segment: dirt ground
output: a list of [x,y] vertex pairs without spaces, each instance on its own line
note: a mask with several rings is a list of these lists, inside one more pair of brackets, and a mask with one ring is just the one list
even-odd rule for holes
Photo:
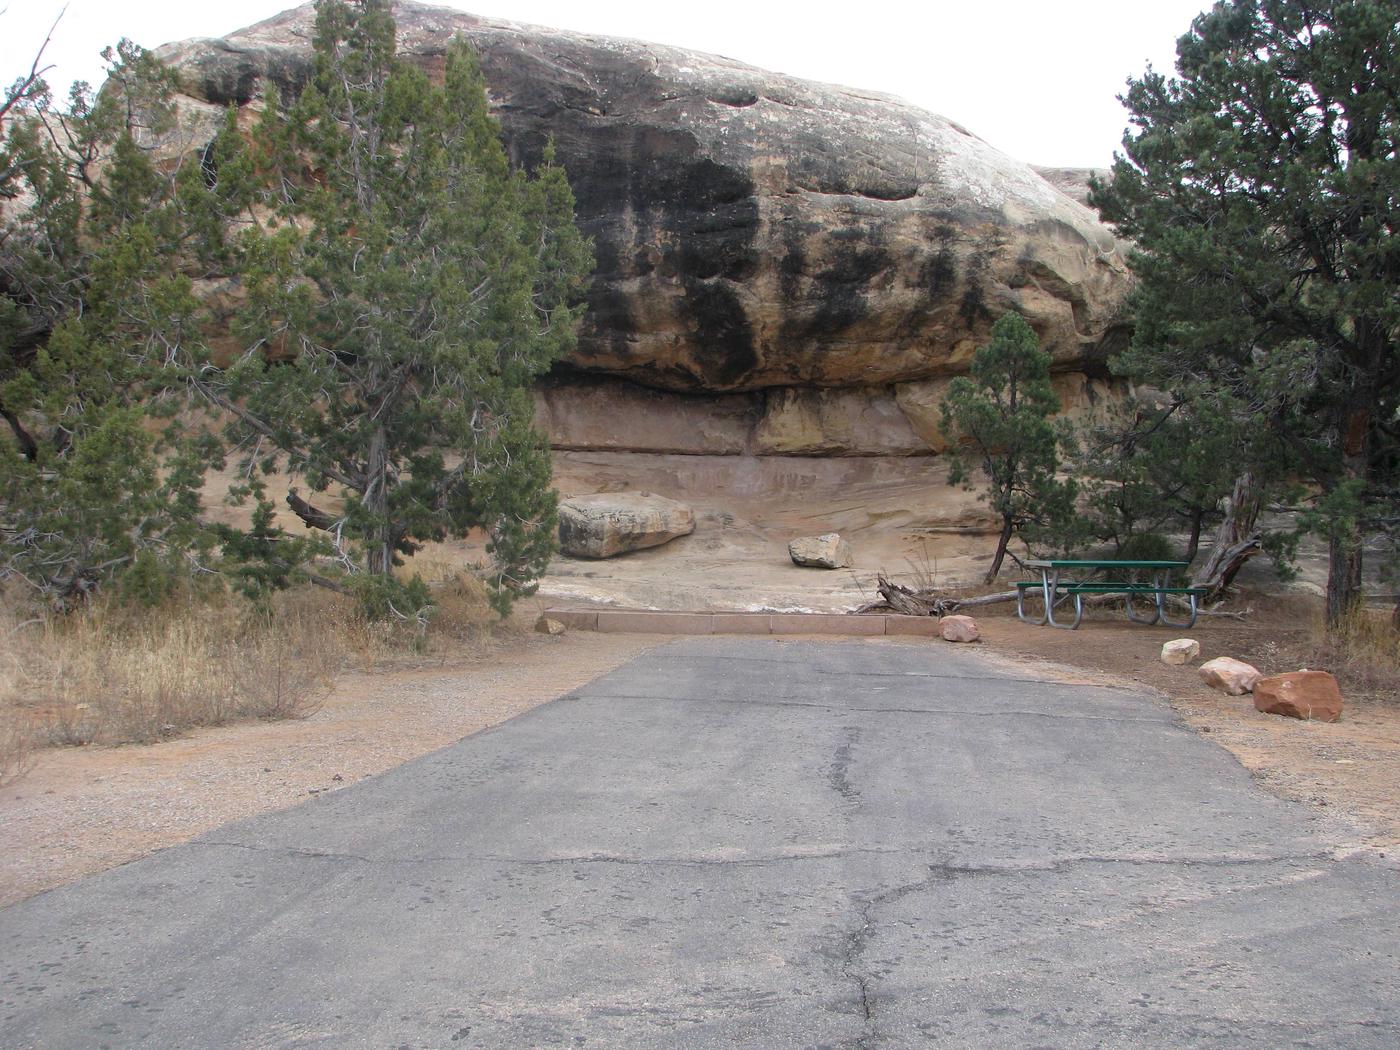
[[[667,639],[663,637],[574,633],[556,638],[510,632],[491,653],[461,664],[343,676],[322,709],[303,721],[233,725],[150,746],[45,749],[28,775],[0,789],[0,906],[176,844],[230,821],[293,805],[312,795],[341,788],[498,723],[579,686]],[[1245,599],[1251,613],[1242,621],[1204,618],[1189,632],[1131,625],[1110,609],[1093,612],[1077,632],[1021,624],[1006,605],[978,612],[988,653],[1071,669],[1090,678],[1119,680],[1162,691],[1186,723],[1233,753],[1266,789],[1303,803],[1329,807],[1357,824],[1356,847],[1383,852],[1400,848],[1400,698],[1349,690],[1346,670],[1315,661],[1311,600],[1299,597]],[[1173,667],[1159,662],[1161,642],[1185,634],[1200,641],[1203,659],[1226,654],[1250,661],[1268,674],[1309,666],[1337,671],[1349,700],[1343,721],[1333,724],[1303,722],[1257,713],[1248,697],[1228,697],[1205,688],[1192,665]]]

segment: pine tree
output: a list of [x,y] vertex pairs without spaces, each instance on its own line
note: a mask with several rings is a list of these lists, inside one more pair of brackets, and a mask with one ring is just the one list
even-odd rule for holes
[[1136,342],[1122,367],[1188,401],[1200,393],[1230,398],[1269,439],[1265,461],[1249,461],[1240,448],[1234,458],[1244,487],[1235,503],[1257,508],[1260,494],[1247,491],[1261,473],[1294,469],[1319,495],[1309,522],[1329,542],[1328,620],[1335,623],[1359,601],[1364,536],[1400,523],[1395,509],[1400,491],[1400,242],[1395,235],[1400,213],[1400,29],[1393,0],[1225,0],[1198,18],[1179,42],[1176,79],[1149,70],[1123,97],[1133,124],[1109,183],[1095,186],[1093,201],[1138,249],[1131,260],[1138,277]]
[[463,39],[450,44],[441,86],[398,58],[389,0],[323,0],[316,6],[316,75],[299,100],[284,109],[274,94],[246,146],[230,126],[216,149],[216,167],[249,190],[239,252],[248,301],[242,320],[248,351],[227,369],[200,377],[202,393],[235,417],[230,439],[252,449],[250,467],[280,460],[317,492],[335,487],[345,510],[335,517],[296,499],[308,524],[333,526],[346,560],[368,576],[378,604],[410,616],[417,600],[399,590],[391,570],[424,542],[485,530],[493,563],[490,579],[499,609],[533,588],[553,549],[555,514],[547,446],[533,428],[532,382],[571,347],[592,253],[572,222],[573,198],[563,173],[548,153],[532,177],[509,168],[475,55]]
[[1039,533],[1065,533],[1074,514],[1075,482],[1056,478],[1059,437],[1050,417],[1061,408],[1049,380],[1050,355],[1041,349],[1033,329],[1019,316],[1008,312],[993,325],[990,344],[975,351],[968,377],[958,377],[951,383],[940,407],[944,432],[958,435],[960,444],[952,454],[949,482],[972,488],[971,471],[975,465],[987,476],[983,497],[1002,522],[998,542],[986,579],[989,584],[998,575],[1012,535],[1033,538]]

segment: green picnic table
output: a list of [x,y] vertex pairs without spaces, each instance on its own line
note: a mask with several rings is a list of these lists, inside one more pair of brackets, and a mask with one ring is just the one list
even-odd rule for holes
[[[1199,597],[1205,593],[1204,588],[1170,586],[1170,573],[1188,566],[1186,561],[1101,559],[1027,560],[1026,567],[1040,572],[1041,580],[1017,582],[1017,614],[1024,622],[1068,629],[1076,629],[1082,621],[1084,594],[1123,594],[1128,618],[1133,622],[1148,625],[1162,624],[1179,628],[1193,627],[1197,618]],[[1189,601],[1190,617],[1185,621],[1174,621],[1167,616],[1166,601],[1168,595],[1182,595]],[[1055,619],[1055,608],[1072,599],[1074,609],[1074,622],[1060,622]],[[1133,604],[1134,597],[1150,598],[1152,602],[1151,616],[1140,616]],[[1039,595],[1043,603],[1039,618],[1034,618],[1026,609],[1027,598]],[[1111,578],[1096,578],[1099,573],[1111,573]]]

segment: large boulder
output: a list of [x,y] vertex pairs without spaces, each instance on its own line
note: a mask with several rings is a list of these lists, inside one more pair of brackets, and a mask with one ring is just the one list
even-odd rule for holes
[[1343,700],[1336,680],[1329,672],[1305,670],[1261,678],[1255,683],[1253,691],[1254,707],[1261,712],[1308,720],[1335,722],[1340,718],[1343,708]]
[[691,508],[677,501],[647,493],[612,493],[577,497],[562,501],[559,510],[559,530],[561,551],[566,555],[579,558],[602,559],[633,551],[662,545],[694,531],[695,517]]
[[[801,80],[678,48],[526,26],[403,1],[395,5],[402,55],[439,77],[449,39],[463,33],[477,49],[508,150],[518,164],[534,166],[551,137],[576,194],[579,224],[595,241],[598,267],[581,336],[567,366],[685,393],[896,385],[962,372],[996,317],[1010,308],[1027,317],[1062,372],[1100,365],[1124,338],[1119,309],[1130,280],[1118,243],[1090,210],[1028,166],[999,152],[958,124],[892,97]],[[228,104],[250,123],[266,84],[294,97],[310,77],[313,9],[307,4],[219,40],[192,40],[159,49],[190,85],[182,106],[192,127],[178,138],[184,149],[212,137]],[[887,438],[905,452],[911,439],[901,419],[872,416],[843,430],[850,406],[802,397],[779,401],[761,437],[775,453]]]
[[791,561],[798,566],[831,569],[850,567],[853,563],[852,551],[848,542],[835,532],[818,536],[797,538],[791,541],[788,548]]

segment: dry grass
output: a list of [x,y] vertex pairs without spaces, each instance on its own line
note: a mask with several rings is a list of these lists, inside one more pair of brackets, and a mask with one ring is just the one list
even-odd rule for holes
[[1328,632],[1320,616],[1314,622],[1309,667],[1331,671],[1341,683],[1344,695],[1392,703],[1400,701],[1400,633],[1391,617],[1391,610],[1358,608],[1339,625]]
[[313,713],[339,673],[347,665],[363,670],[448,661],[477,654],[489,645],[494,617],[480,581],[449,566],[427,566],[437,605],[427,626],[365,621],[349,598],[311,586],[277,595],[270,608],[259,610],[231,595],[184,597],[157,609],[125,607],[110,599],[66,617],[22,620],[0,608],[0,780],[13,778],[27,768],[35,744],[150,743],[196,728],[242,720],[301,718]]
[[181,599],[159,609],[128,609],[107,601],[61,619],[47,619],[7,628],[0,658],[6,668],[0,707],[37,733],[42,743],[150,743],[198,726],[220,725],[237,719],[302,717],[313,711],[343,660],[335,635],[324,632],[314,607],[304,601],[286,600],[264,614],[229,596],[211,599]]
[[427,665],[440,665],[480,655],[491,646],[494,634],[503,628],[489,603],[489,594],[484,584],[471,574],[450,563],[415,559],[410,569],[428,582],[435,603],[425,627],[412,622],[368,621],[357,615],[352,604],[318,591],[317,597],[338,599],[327,604],[327,627],[341,639],[348,661],[360,671],[400,670]]
[[5,708],[0,708],[0,786],[21,778],[31,767],[34,759],[33,746],[33,730],[19,712]]

